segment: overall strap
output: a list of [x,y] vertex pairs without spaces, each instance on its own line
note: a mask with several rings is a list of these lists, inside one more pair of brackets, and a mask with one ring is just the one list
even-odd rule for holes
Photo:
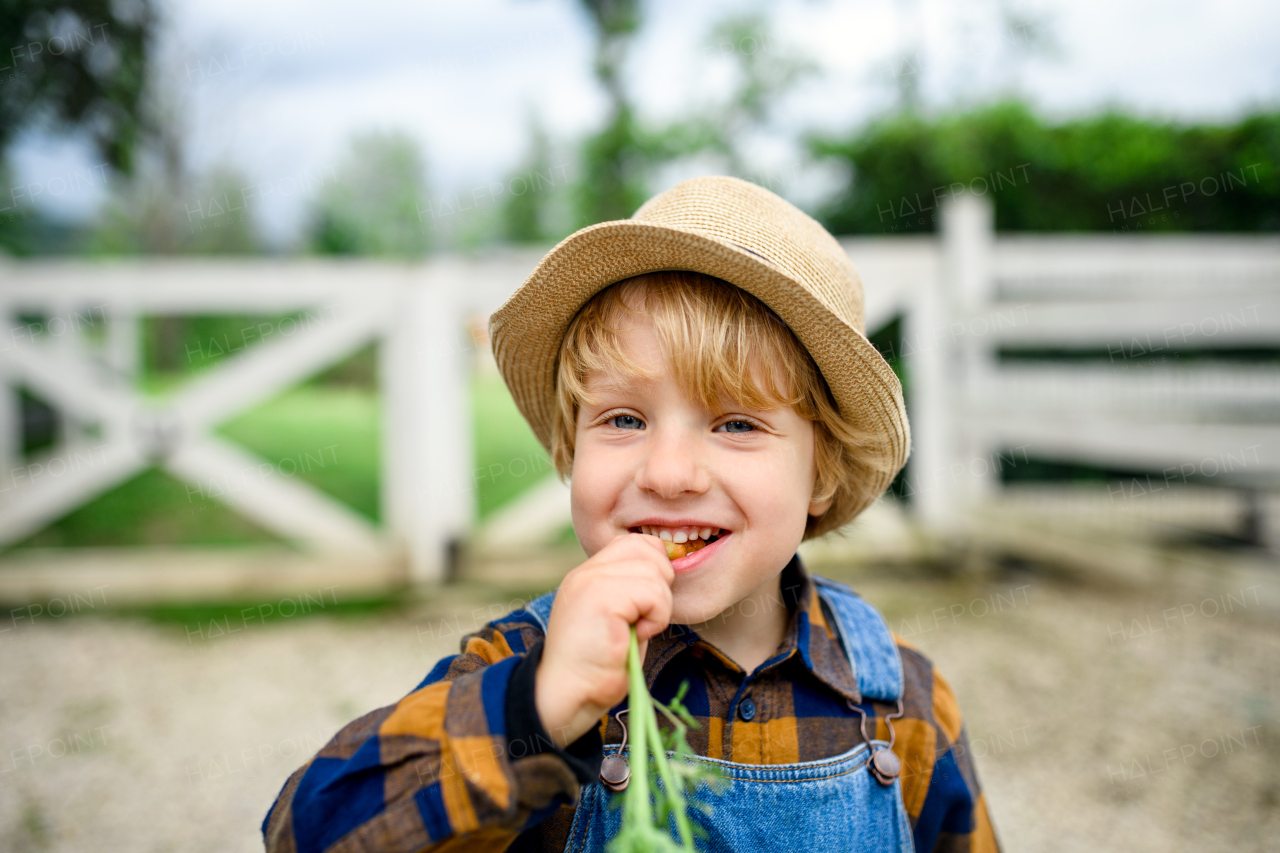
[[552,590],[532,600],[525,605],[524,610],[532,615],[545,635],[556,590]]
[[903,670],[897,647],[885,621],[877,610],[845,585],[816,575],[812,575],[821,596],[828,604],[836,621],[836,627],[863,698],[896,703],[902,696],[904,687]]

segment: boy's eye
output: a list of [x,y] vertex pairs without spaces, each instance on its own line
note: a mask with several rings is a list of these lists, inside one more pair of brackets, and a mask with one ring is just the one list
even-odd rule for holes
[[628,430],[635,429],[643,429],[644,425],[642,421],[634,416],[625,414],[615,416],[609,420],[609,423],[616,428]]
[[732,433],[742,433],[752,431],[756,429],[755,425],[747,421],[737,420],[732,420],[721,425],[724,431]]

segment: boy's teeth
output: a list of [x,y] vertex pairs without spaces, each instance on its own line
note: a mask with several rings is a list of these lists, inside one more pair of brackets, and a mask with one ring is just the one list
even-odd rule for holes
[[718,536],[722,533],[721,529],[712,527],[692,528],[669,528],[652,525],[640,525],[639,529],[641,533],[658,536],[663,540],[679,544],[700,540],[707,541],[713,536]]

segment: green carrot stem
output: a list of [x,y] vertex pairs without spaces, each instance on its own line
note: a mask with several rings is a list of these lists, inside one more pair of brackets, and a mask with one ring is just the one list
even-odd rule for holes
[[656,714],[650,713],[645,716],[645,723],[650,729],[650,735],[655,745],[653,751],[659,775],[664,785],[668,802],[672,807],[681,839],[682,847],[687,850],[694,850],[692,828],[689,822],[683,795],[683,783],[677,779],[670,766],[657,722]]
[[648,774],[648,727],[643,721],[654,717],[647,686],[644,679],[635,627],[633,624],[630,629],[630,643],[628,651],[630,740],[630,778],[626,793],[626,816],[635,820],[637,824],[647,827],[652,825],[652,814],[649,797],[650,789]]

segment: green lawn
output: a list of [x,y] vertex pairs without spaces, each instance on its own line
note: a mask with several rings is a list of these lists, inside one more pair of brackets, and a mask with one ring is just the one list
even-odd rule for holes
[[[277,476],[292,476],[315,485],[374,521],[380,518],[379,483],[381,414],[377,392],[360,386],[309,383],[299,386],[220,427],[217,431],[273,465]],[[228,545],[279,540],[216,501],[214,484],[189,485],[153,468],[103,494],[13,547],[168,545]],[[476,509],[481,518],[552,473],[551,465],[498,377],[484,377],[473,382],[474,466],[477,471]],[[175,383],[161,381],[148,384],[152,393]]]
[[363,388],[347,386],[302,385],[218,428],[221,434],[246,447],[272,464],[281,477],[294,477],[311,483],[375,521],[380,520],[379,485],[381,414],[377,394]]
[[483,519],[496,509],[548,476],[555,474],[549,458],[520,414],[499,376],[477,378],[472,384],[473,434],[479,517]]

